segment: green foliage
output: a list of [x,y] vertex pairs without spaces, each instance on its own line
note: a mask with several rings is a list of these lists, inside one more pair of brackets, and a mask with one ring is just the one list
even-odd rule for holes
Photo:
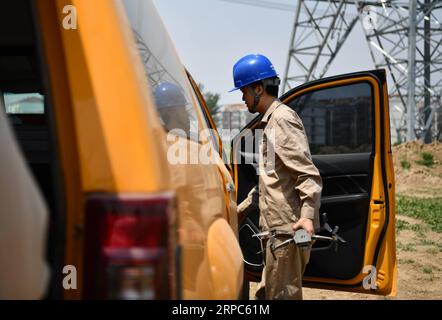
[[203,96],[210,113],[215,123],[219,122],[220,110],[219,100],[220,98],[220,94],[207,91],[204,90],[204,85],[200,83],[198,86]]
[[431,274],[432,272],[432,268],[428,266],[424,266],[422,270],[423,272],[427,274]]
[[419,242],[419,244],[426,246],[430,246],[437,245],[435,242],[427,239],[420,239]]
[[439,252],[439,250],[437,248],[431,247],[432,248],[428,248],[426,251],[427,253],[435,255],[434,254],[440,253]]
[[[412,197],[404,196],[396,196],[397,204],[397,213],[419,219],[427,223],[432,230],[437,232],[442,233],[442,198],[422,199]],[[417,232],[425,230],[417,226],[412,226],[413,230]]]
[[404,251],[407,251],[412,252],[416,251],[416,249],[414,245],[410,243],[406,244],[405,245],[399,242],[397,244],[397,249]]
[[411,259],[399,259],[399,263],[404,264],[411,264],[415,263],[415,261]]
[[428,231],[428,228],[420,224],[414,224],[411,226],[411,230],[417,233],[418,236],[422,239],[426,238],[424,233]]
[[411,164],[406,160],[404,159],[400,161],[401,167],[405,170],[409,170],[411,166]]
[[397,219],[396,224],[396,229],[398,233],[403,230],[409,230],[411,227],[410,223],[406,222],[407,221]]
[[431,167],[434,163],[434,158],[432,154],[430,153],[424,152],[422,153],[421,154],[422,160],[419,160],[415,162],[418,164],[423,165],[429,167]]

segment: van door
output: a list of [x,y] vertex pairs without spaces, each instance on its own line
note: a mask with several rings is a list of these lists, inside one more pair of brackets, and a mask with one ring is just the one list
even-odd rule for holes
[[[391,151],[387,85],[385,70],[375,70],[331,77],[304,84],[287,92],[280,99],[298,113],[302,120],[308,137],[313,160],[320,172],[323,182],[320,212],[322,225],[324,221],[324,212],[329,225],[339,227],[339,235],[347,242],[339,244],[337,248],[326,243],[317,241],[314,245],[310,260],[304,275],[304,286],[345,291],[384,295],[395,294],[396,288],[395,206],[394,181]],[[257,117],[232,140],[232,163],[236,187],[238,191],[237,202],[240,203],[247,195],[250,189],[258,183],[255,167],[257,161],[246,161],[257,157],[257,147],[246,151],[246,139],[253,139],[254,129],[259,123],[261,117]],[[258,219],[260,212],[253,212],[240,226],[240,242],[245,259],[246,269],[250,280],[255,281],[259,279],[262,266],[259,241],[251,236],[259,231]],[[321,231],[317,234],[327,235],[327,232]]]
[[214,119],[213,119],[205,100],[198,86],[190,73],[186,70],[187,75],[194,91],[196,95],[203,114],[210,130],[210,135],[214,149],[218,150],[219,156],[217,159],[217,166],[223,181],[223,187],[225,198],[227,217],[226,217],[236,236],[238,232],[236,202],[236,195],[232,177],[232,170],[228,161],[228,159],[224,151],[221,138],[217,129]]

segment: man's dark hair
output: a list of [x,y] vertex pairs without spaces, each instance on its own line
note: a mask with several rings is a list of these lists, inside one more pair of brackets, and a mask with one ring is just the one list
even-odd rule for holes
[[270,84],[264,85],[264,81],[270,80],[271,83],[273,79],[273,81],[277,84],[276,79],[280,79],[277,77],[273,77],[271,78],[270,78],[255,82],[256,83],[251,84],[252,88],[256,88],[256,86],[261,85],[263,86],[267,94],[269,94],[269,95],[277,98],[278,96],[279,89],[279,85],[268,85]]

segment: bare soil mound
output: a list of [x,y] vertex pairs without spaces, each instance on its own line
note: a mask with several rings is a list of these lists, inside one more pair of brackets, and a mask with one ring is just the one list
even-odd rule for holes
[[[442,142],[434,142],[430,144],[425,144],[418,141],[413,141],[394,146],[392,149],[395,174],[395,179],[396,193],[410,196],[426,198],[433,197],[442,197]],[[433,164],[429,165],[431,156],[433,159]],[[424,157],[427,157],[427,162],[424,161]]]

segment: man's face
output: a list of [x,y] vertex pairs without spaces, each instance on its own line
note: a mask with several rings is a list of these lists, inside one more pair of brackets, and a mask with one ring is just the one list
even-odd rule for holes
[[170,131],[174,129],[183,129],[188,135],[190,128],[190,120],[187,111],[184,106],[178,106],[174,107],[159,108],[160,115],[162,119],[167,130]]
[[257,111],[252,109],[254,106],[254,96],[255,94],[253,88],[250,86],[246,86],[240,89],[242,93],[242,99],[245,103],[247,107],[249,112],[254,113]]

